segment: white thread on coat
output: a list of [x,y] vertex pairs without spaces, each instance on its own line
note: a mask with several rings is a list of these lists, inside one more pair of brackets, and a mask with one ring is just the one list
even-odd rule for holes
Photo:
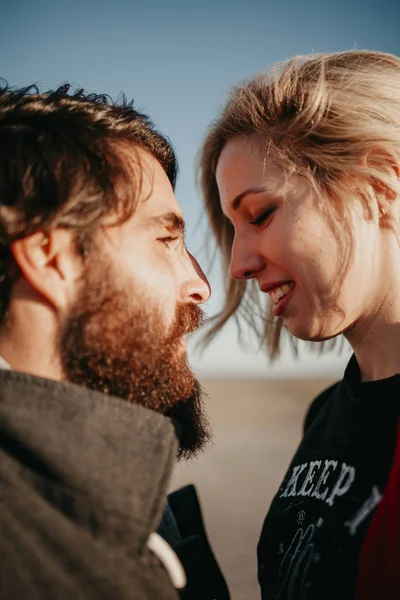
[[170,545],[157,533],[151,533],[147,545],[150,550],[154,553],[163,565],[171,580],[173,587],[177,589],[181,589],[185,587],[187,582],[185,572],[176,554]]

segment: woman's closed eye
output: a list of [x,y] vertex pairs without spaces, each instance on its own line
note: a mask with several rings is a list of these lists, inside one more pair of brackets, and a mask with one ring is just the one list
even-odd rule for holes
[[275,211],[275,207],[271,207],[261,212],[261,214],[251,221],[250,222],[251,225],[260,226],[264,224],[269,218],[273,213]]

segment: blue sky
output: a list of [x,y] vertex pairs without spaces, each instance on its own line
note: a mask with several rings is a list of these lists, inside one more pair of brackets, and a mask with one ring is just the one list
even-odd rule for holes
[[[280,2],[249,0],[245,2],[172,0],[166,1],[83,0],[55,1],[44,0],[11,2],[3,0],[0,7],[0,75],[16,86],[37,82],[44,88],[53,87],[66,80],[92,91],[116,96],[121,92],[134,99],[137,107],[149,113],[159,128],[170,137],[179,157],[180,171],[177,192],[188,226],[187,245],[199,258],[213,285],[213,297],[207,311],[214,312],[221,302],[221,288],[217,271],[209,272],[205,254],[205,223],[200,196],[195,187],[195,159],[207,126],[217,115],[232,85],[277,61],[299,54],[359,48],[375,49],[400,54],[400,2],[396,0],[313,1],[287,0]],[[334,355],[319,359],[305,351],[300,361],[294,363],[287,351],[279,363],[271,367],[262,356],[243,353],[237,346],[234,328],[229,325],[217,341],[200,357],[190,349],[191,362],[198,371],[210,374],[282,375],[287,373],[320,374],[330,371],[340,372],[347,357]]]

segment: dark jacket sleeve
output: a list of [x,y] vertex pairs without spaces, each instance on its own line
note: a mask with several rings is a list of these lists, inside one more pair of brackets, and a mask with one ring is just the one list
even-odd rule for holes
[[[158,532],[170,543],[184,567],[187,579],[187,585],[181,596],[182,600],[230,600],[228,587],[210,545],[206,532],[197,493],[193,485],[189,485],[169,495],[168,500],[169,507],[164,516],[164,522],[160,526]],[[171,510],[173,518],[168,514]]]

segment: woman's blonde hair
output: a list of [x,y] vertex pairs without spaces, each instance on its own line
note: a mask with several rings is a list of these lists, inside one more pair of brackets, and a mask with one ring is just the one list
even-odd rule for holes
[[400,59],[390,54],[368,51],[347,51],[347,52],[296,57],[274,67],[270,75],[262,74],[235,87],[219,118],[211,125],[200,154],[200,179],[206,208],[217,248],[221,251],[226,288],[225,304],[208,333],[208,339],[212,338],[233,314],[239,325],[243,317],[256,333],[261,343],[265,344],[271,358],[278,355],[282,324],[264,309],[263,300],[252,281],[237,281],[230,279],[228,271],[234,234],[233,228],[222,212],[215,174],[219,157],[224,146],[232,138],[256,135],[265,140],[265,153],[279,163],[287,173],[304,176],[322,199],[336,199],[322,204],[331,225],[344,242],[342,264],[346,264],[351,244],[351,229],[347,218],[352,200],[358,199],[362,204],[367,218],[378,218],[377,191],[385,192],[384,196],[397,195],[400,191],[389,157],[400,157]]

